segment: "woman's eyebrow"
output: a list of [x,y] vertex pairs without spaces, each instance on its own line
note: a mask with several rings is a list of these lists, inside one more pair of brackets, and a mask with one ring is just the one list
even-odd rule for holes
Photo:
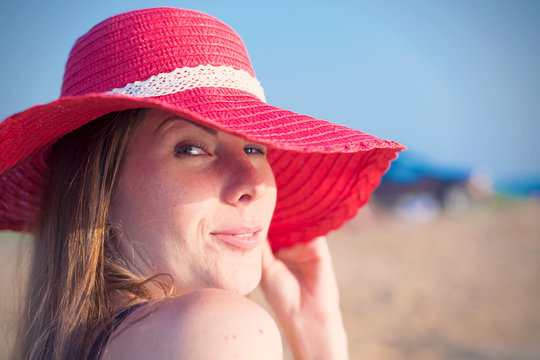
[[202,129],[203,130],[214,136],[218,136],[218,131],[216,130],[199,124],[177,116],[173,115],[168,117],[155,129],[153,133],[157,133],[160,128],[166,123],[172,120],[178,120],[187,122]]

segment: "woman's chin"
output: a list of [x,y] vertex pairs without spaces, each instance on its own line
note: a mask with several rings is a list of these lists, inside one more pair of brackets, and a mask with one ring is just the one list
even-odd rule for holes
[[[260,282],[262,277],[262,265],[261,261],[243,261],[240,259],[223,259],[212,266],[199,267],[196,272],[192,272],[191,276],[174,272],[174,289],[173,293],[178,296],[197,290],[210,288],[223,290],[244,296],[250,294],[256,289]],[[185,282],[186,276],[189,280]]]
[[248,272],[247,270],[241,273],[237,272],[232,273],[229,277],[222,278],[218,287],[224,290],[238,294],[244,296],[249,294],[254,291],[259,284],[261,279],[261,271],[259,267],[257,270],[252,269]]

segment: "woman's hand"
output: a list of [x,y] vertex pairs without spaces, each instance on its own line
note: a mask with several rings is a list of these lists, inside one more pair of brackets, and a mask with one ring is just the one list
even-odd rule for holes
[[268,244],[263,254],[263,275],[261,285],[267,299],[284,331],[293,353],[296,359],[348,359],[347,341],[339,305],[339,293],[329,250],[325,237],[319,237],[307,243],[299,243],[292,247],[282,249],[274,255]]

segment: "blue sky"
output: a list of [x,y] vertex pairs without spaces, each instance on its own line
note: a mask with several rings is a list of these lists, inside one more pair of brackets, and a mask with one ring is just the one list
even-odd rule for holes
[[199,10],[217,17],[232,26],[243,38],[269,103],[401,142],[431,162],[444,166],[476,169],[498,178],[540,174],[540,2],[536,1],[359,1],[157,1],[40,1],[2,2],[0,6],[2,56],[0,72],[4,84],[0,88],[0,120],[37,103],[45,103],[58,97],[64,65],[70,48],[77,38],[98,22],[109,16],[133,9],[160,6],[175,6]]

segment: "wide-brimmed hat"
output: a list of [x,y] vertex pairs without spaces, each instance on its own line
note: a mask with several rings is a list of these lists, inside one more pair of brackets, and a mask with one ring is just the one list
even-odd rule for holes
[[10,117],[0,123],[0,229],[20,230],[32,227],[36,212],[40,205],[42,184],[47,175],[47,151],[54,142],[66,134],[107,113],[136,108],[155,108],[167,111],[194,122],[268,145],[268,159],[274,171],[277,187],[277,204],[268,235],[274,250],[326,234],[354,216],[360,207],[366,203],[392,159],[405,147],[395,142],[384,140],[362,132],[282,109],[266,104],[262,88],[256,78],[241,38],[229,27],[215,18],[199,12],[172,8],[155,8],[124,13],[101,22],[76,41],[67,61],[60,98],[47,104],[38,105]]

